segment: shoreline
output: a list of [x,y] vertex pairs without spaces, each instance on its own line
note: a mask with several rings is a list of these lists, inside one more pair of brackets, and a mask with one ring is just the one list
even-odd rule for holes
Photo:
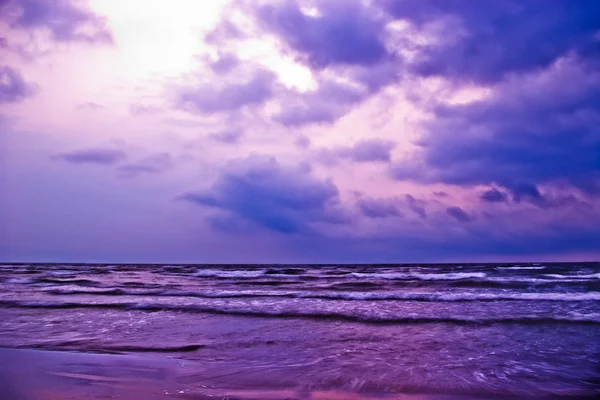
[[[201,362],[151,354],[113,354],[0,347],[0,398],[4,400],[72,400],[97,399],[152,400],[197,400],[218,399],[241,400],[373,400],[377,399],[396,400],[445,400],[522,399],[522,396],[510,396],[495,395],[483,396],[448,394],[357,393],[334,390],[327,391],[321,390],[312,391],[295,388],[233,389],[214,387],[200,379]],[[534,397],[538,399],[594,399],[594,394],[581,396]]]

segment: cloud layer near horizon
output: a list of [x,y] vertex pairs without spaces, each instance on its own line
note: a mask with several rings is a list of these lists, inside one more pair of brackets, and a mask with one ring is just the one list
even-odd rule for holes
[[594,0],[517,1],[411,0],[309,0],[205,2],[152,0],[142,16],[135,1],[0,0],[0,139],[6,151],[1,182],[0,214],[6,222],[0,232],[0,260],[59,260],[211,262],[364,262],[598,258],[600,250],[600,5]]

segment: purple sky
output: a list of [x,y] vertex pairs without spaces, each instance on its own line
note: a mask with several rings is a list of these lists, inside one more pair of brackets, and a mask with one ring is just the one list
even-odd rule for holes
[[0,261],[225,263],[230,262],[436,262],[532,260],[598,260],[600,256],[600,2],[596,0],[214,0],[0,0]]

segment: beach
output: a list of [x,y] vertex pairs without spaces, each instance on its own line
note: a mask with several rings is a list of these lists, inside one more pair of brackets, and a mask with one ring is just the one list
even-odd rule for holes
[[383,266],[298,266],[90,265],[22,265],[0,266],[0,375],[3,400],[124,399],[373,399],[594,398],[600,391],[600,305],[598,299],[600,279],[598,264]]
[[[369,396],[337,391],[312,393],[305,391],[289,389],[269,390],[252,390],[217,388],[199,383],[194,384],[184,381],[199,367],[193,363],[186,365],[179,361],[168,358],[94,354],[29,350],[0,349],[0,395],[3,400],[46,400],[81,399],[105,399],[109,398],[150,400],[169,399],[277,399],[369,399]],[[428,396],[388,395],[390,399],[422,399]]]
[[[198,369],[197,363],[183,363],[179,360],[167,358],[129,355],[111,355],[30,350],[0,349],[0,397],[4,400],[59,400],[110,399],[149,400],[165,400],[169,399],[194,400],[223,399],[236,400],[290,400],[294,399],[319,400],[373,400],[378,399],[401,400],[448,400],[467,399],[474,400],[492,398],[483,396],[383,393],[355,393],[337,390],[323,391],[311,391],[294,388],[280,389],[229,389],[190,381],[190,375],[194,375]],[[569,396],[573,399],[593,399],[593,395],[585,396]],[[514,399],[523,397],[506,396],[501,398]]]

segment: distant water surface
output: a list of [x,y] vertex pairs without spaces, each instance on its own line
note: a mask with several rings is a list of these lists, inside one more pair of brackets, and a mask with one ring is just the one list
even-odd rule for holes
[[152,353],[180,359],[194,366],[187,376],[188,383],[241,388],[299,388],[303,390],[340,390],[370,393],[441,393],[446,394],[539,396],[544,395],[579,396],[600,394],[600,264],[397,265],[381,266],[290,265],[280,266],[120,265],[0,265],[0,346],[107,353]]

